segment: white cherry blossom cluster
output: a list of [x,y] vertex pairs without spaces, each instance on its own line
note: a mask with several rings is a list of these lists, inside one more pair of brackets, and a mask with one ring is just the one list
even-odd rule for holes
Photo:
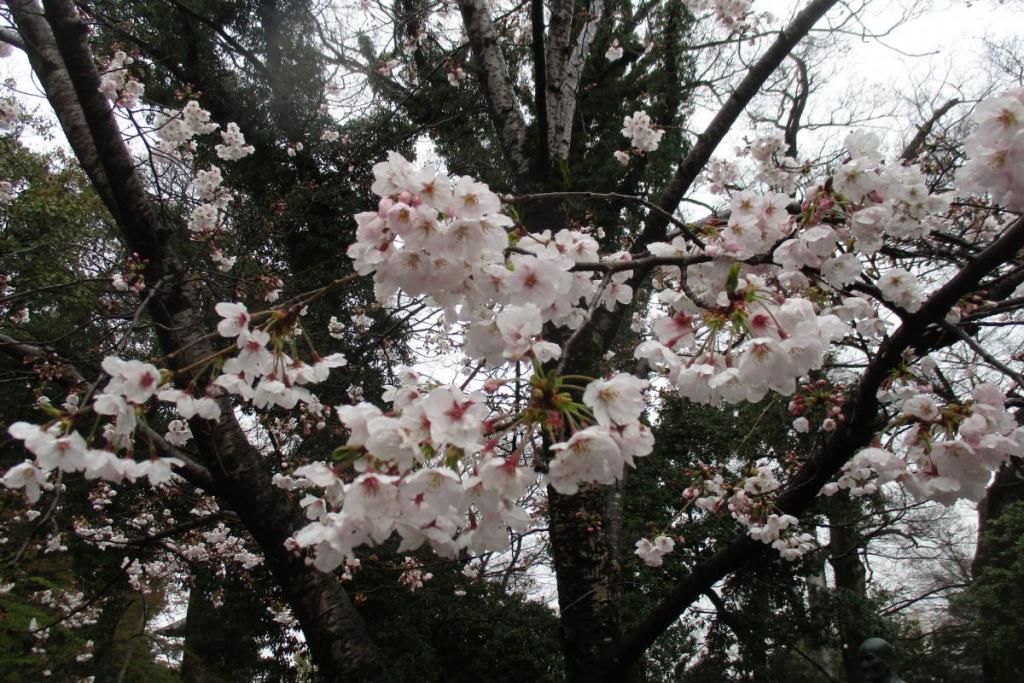
[[800,531],[796,517],[776,512],[774,495],[782,487],[776,472],[766,461],[760,461],[757,465],[742,476],[729,475],[705,465],[696,470],[693,484],[684,491],[684,496],[696,508],[711,513],[728,512],[730,516],[746,528],[749,536],[753,539],[772,546],[785,560],[794,561],[818,546],[812,534]]
[[207,235],[218,230],[222,222],[222,216],[232,198],[222,185],[223,179],[220,169],[212,165],[210,169],[198,171],[193,182],[193,187],[201,201],[192,212],[188,224],[189,231],[197,235]]
[[210,256],[211,260],[216,264],[219,271],[222,272],[229,272],[234,266],[237,260],[237,256],[227,256],[218,248],[214,247],[211,251]]
[[[255,152],[255,148],[251,145],[247,145],[243,134],[236,123],[230,121],[221,132],[222,144],[215,145],[215,150],[219,158],[228,161],[235,161],[245,157]],[[295,149],[301,149],[301,143],[297,143]],[[294,156],[293,152],[290,156]]]
[[794,191],[801,174],[801,164],[794,157],[787,155],[788,147],[783,132],[776,132],[760,136],[756,138],[749,144],[747,152],[754,161],[756,169],[755,181],[788,194]]
[[699,15],[710,10],[714,11],[717,21],[731,31],[741,31],[747,27],[751,12],[752,0],[685,0],[685,5],[694,15]]
[[205,561],[216,559],[224,560],[247,570],[262,564],[263,559],[261,555],[251,552],[242,538],[231,533],[230,529],[224,523],[220,523],[213,529],[202,532],[201,537],[201,542],[190,544],[181,552],[182,556],[191,561]]
[[103,360],[103,369],[111,377],[104,390],[93,397],[92,410],[98,415],[112,417],[113,421],[104,426],[105,448],[95,448],[75,429],[73,415],[60,415],[46,426],[17,421],[8,428],[9,435],[24,442],[25,448],[36,457],[11,468],[0,481],[6,488],[24,488],[31,503],[38,500],[52,471],[83,472],[87,479],[103,479],[116,482],[145,478],[155,487],[172,479],[172,467],[185,464],[177,458],[154,458],[138,461],[130,457],[119,457],[115,454],[129,445],[138,423],[137,412],[157,391],[163,377],[155,366],[135,360],[125,361],[111,355]]
[[920,169],[916,165],[888,164],[882,162],[878,137],[872,133],[859,131],[850,134],[844,142],[851,158],[836,170],[833,180],[834,188],[853,204],[849,235],[854,238],[856,251],[868,255],[873,254],[881,248],[884,237],[899,239],[913,239],[926,236],[940,225],[934,217],[944,214],[949,207],[950,196],[931,194]]
[[574,432],[567,441],[554,444],[550,449],[557,454],[549,464],[547,481],[558,493],[573,494],[577,492],[581,484],[613,484],[622,477],[625,464],[635,467],[633,458],[648,455],[653,449],[654,439],[649,429],[639,421],[645,406],[643,394],[649,383],[627,373],[619,373],[610,379],[590,381],[583,394],[583,403],[591,409],[596,424]]
[[113,273],[111,277],[111,285],[114,290],[121,292],[130,292],[141,293],[145,288],[146,284],[144,275],[145,271],[146,262],[142,259],[136,253],[132,253],[127,259],[122,271]]
[[460,67],[456,66],[447,72],[447,79],[450,85],[454,87],[458,87],[468,79],[468,74]]
[[647,566],[654,567],[660,567],[663,563],[663,556],[673,551],[675,546],[675,542],[671,537],[660,535],[650,541],[646,539],[641,539],[636,542],[634,554],[642,560]]
[[[223,562],[244,570],[249,570],[264,562],[261,555],[251,552],[242,538],[234,534],[221,522],[213,529],[193,533],[183,538],[172,538],[162,541],[172,555],[145,561],[130,561],[125,557],[123,565],[133,587],[143,592],[147,592],[166,584],[167,579],[186,571],[185,563],[206,562]],[[115,529],[112,520],[106,518],[104,526],[90,526],[86,519],[75,519],[74,530],[77,536],[99,550],[124,548],[131,540],[124,531]],[[159,526],[173,526],[175,521],[169,509],[164,509],[161,514],[142,513],[128,520],[128,526],[141,530],[152,529],[152,533],[159,533]],[[191,512],[201,516],[217,511],[216,504],[210,500],[209,504],[203,503]],[[61,624],[74,627],[78,625],[72,619]],[[97,602],[96,609],[102,609],[102,604]]]
[[868,339],[880,339],[886,329],[886,322],[879,318],[877,310],[866,295],[861,295],[842,297],[839,304],[832,306],[829,310],[843,321],[856,329],[857,333]]
[[373,323],[373,319],[366,315],[357,313],[352,315],[350,319],[351,323],[358,333],[363,334],[368,332]]
[[138,104],[138,100],[144,93],[144,85],[139,81],[129,76],[126,68],[133,63],[134,59],[122,51],[116,51],[100,77],[99,91],[113,103],[131,109],[135,108]]
[[[368,403],[337,407],[338,416],[350,432],[342,451],[353,457],[358,476],[348,484],[340,478],[340,471],[322,462],[298,467],[291,476],[275,477],[275,484],[284,489],[323,488],[323,502],[304,498],[308,516],[320,518],[295,534],[296,547],[315,547],[315,565],[326,570],[355,559],[353,550],[360,545],[384,543],[395,531],[403,538],[399,552],[428,543],[441,556],[454,557],[462,547],[475,553],[507,547],[506,528],[525,530],[530,516],[515,503],[532,480],[519,465],[517,454],[506,459],[495,450],[497,443],[485,440],[484,430],[489,411],[481,393],[466,394],[453,387],[421,388],[416,374],[409,370],[400,372],[401,383],[386,394],[394,408],[387,414]],[[468,478],[446,465],[454,453],[475,454]],[[468,523],[470,507],[475,511]]]
[[129,584],[133,590],[144,594],[148,594],[161,589],[166,583],[169,578],[180,571],[178,560],[172,556],[167,556],[167,559],[161,558],[141,562],[137,559],[131,560],[124,558],[123,565]]
[[917,311],[923,302],[923,297],[918,285],[918,279],[908,271],[894,267],[880,276],[876,283],[885,300],[897,305],[912,313]]
[[[165,109],[156,116],[156,149],[161,153],[157,158],[167,162],[175,160],[186,161],[191,159],[196,147],[195,136],[212,134],[220,128],[219,124],[211,121],[210,113],[202,108],[196,100],[191,100],[179,111]],[[219,167],[212,165],[208,168],[197,170],[192,182],[192,187],[198,202],[192,210],[186,226],[195,238],[209,238],[221,230],[232,195],[223,185],[223,174]],[[230,122],[221,132],[222,144],[215,145],[215,150],[219,158],[228,161],[235,161],[254,153],[255,147],[245,144],[244,136],[236,123]],[[234,265],[236,257],[225,256],[212,240],[208,240],[211,258],[221,272],[229,272]]]
[[665,130],[652,127],[651,117],[644,111],[635,111],[632,116],[626,116],[623,121],[622,135],[630,139],[632,146],[640,152],[652,152],[658,149]]
[[124,531],[116,529],[109,523],[102,526],[91,526],[83,520],[75,520],[73,531],[77,537],[89,543],[98,550],[105,550],[111,548],[123,547],[129,540]]
[[194,136],[214,133],[220,125],[211,121],[211,114],[202,108],[196,100],[189,100],[181,110],[163,109],[156,115],[155,122],[157,139],[155,146],[160,153],[156,158],[165,162],[181,159],[189,159],[195,150]]
[[897,480],[906,474],[906,463],[892,453],[881,448],[871,447],[860,451],[844,465],[841,475],[837,481],[825,485],[822,489],[822,495],[831,496],[843,489],[848,490],[851,496],[858,497],[875,494],[884,483]]
[[622,58],[624,51],[617,38],[612,40],[612,42],[607,49],[604,56],[609,61],[616,61]]
[[[91,411],[111,419],[103,425],[104,448],[93,447],[75,428],[76,416],[83,412],[77,401],[66,403],[64,413],[48,403],[40,404],[56,418],[42,426],[20,421],[11,425],[7,431],[22,442],[35,457],[9,469],[0,482],[9,489],[23,489],[32,503],[50,486],[48,482],[51,471],[83,472],[87,479],[102,479],[115,482],[145,478],[155,487],[172,480],[172,467],[185,464],[179,459],[154,457],[144,460],[118,456],[119,451],[130,449],[141,414],[152,397],[174,405],[181,420],[172,420],[168,427],[167,439],[176,446],[185,443],[192,434],[185,421],[195,418],[215,420],[221,416],[220,407],[212,394],[197,396],[166,384],[167,375],[148,363],[108,356],[101,365],[110,378],[103,390],[92,397]],[[261,329],[249,330],[250,317],[244,305],[223,302],[215,308],[223,318],[217,328],[221,336],[236,339],[237,354],[227,360],[210,390],[215,392],[223,389],[253,403],[259,409],[274,404],[291,410],[301,399],[314,412],[320,409],[319,402],[304,385],[324,381],[332,368],[343,366],[347,361],[339,354],[314,359],[313,364],[289,357],[276,346],[271,350],[266,347],[272,342],[271,334]]]
[[[929,233],[934,223],[931,217],[948,207],[948,198],[930,196],[919,171],[912,167],[882,165],[874,135],[856,133],[846,138],[852,159],[836,174],[836,189],[853,199],[841,207],[821,192],[805,203],[800,214],[791,215],[788,196],[780,193],[763,196],[747,190],[733,194],[728,222],[700,250],[678,237],[671,243],[654,243],[648,248],[656,256],[692,257],[697,263],[686,267],[665,269],[670,285],[659,297],[670,313],[655,319],[651,329],[656,339],[642,344],[634,354],[663,372],[685,398],[701,402],[760,400],[770,389],[787,395],[793,392],[796,381],[822,365],[828,347],[851,332],[850,322],[874,337],[884,329],[869,301],[848,295],[841,306],[821,311],[807,299],[789,294],[809,287],[809,272],[837,290],[858,280],[863,267],[858,252],[874,254],[885,235],[906,239]],[[924,299],[920,279],[893,267],[883,272],[876,283],[882,297],[909,312],[916,311]],[[751,155],[764,160],[778,153],[781,143],[775,139],[752,145]],[[769,254],[774,265],[745,266],[742,262]],[[867,213],[872,217],[871,232],[865,228]],[[852,236],[854,250],[845,251]]]
[[346,327],[336,316],[331,316],[327,327],[329,337],[336,339],[344,339],[345,335],[344,334]]
[[790,200],[788,196],[782,193],[773,193],[769,195],[760,195],[748,189],[733,195],[730,204],[730,214],[727,226],[721,233],[718,240],[721,254],[743,259],[768,252],[791,231],[790,216],[787,210]]
[[65,616],[60,620],[60,624],[63,628],[74,629],[95,624],[99,617],[103,607],[102,603],[88,604],[88,597],[81,591],[62,590],[56,593],[52,588],[32,593],[31,599],[47,608]]
[[267,606],[267,610],[272,616],[274,622],[290,628],[299,628],[299,623],[290,609],[286,606]]
[[406,556],[403,562],[403,571],[399,578],[399,583],[404,586],[411,592],[415,592],[423,587],[425,582],[433,578],[432,573],[423,571],[418,561],[414,558]]
[[719,159],[712,159],[705,170],[702,174],[702,178],[708,185],[708,190],[715,194],[725,194],[728,187],[734,185],[739,179],[739,173],[735,162]]
[[[579,231],[563,230],[553,236],[548,232],[511,237],[512,219],[502,213],[499,198],[484,184],[463,176],[453,182],[433,169],[415,167],[396,153],[390,153],[388,161],[375,165],[373,191],[381,197],[377,211],[357,214],[357,241],[347,249],[358,274],[373,274],[377,299],[386,304],[399,289],[411,296],[428,296],[444,310],[447,320],[467,323],[466,353],[494,365],[528,356],[542,361],[558,356],[559,348],[542,340],[540,332],[545,321],[576,328],[586,317],[582,305],[596,294],[598,283],[588,272],[571,272],[576,263],[598,260],[597,241]],[[606,296],[621,302],[629,295],[621,283],[627,273],[606,289]]]
[[688,268],[693,293],[701,296],[703,307],[699,306],[684,293],[665,290],[660,297],[669,307],[668,315],[654,319],[652,330],[657,339],[641,343],[634,352],[635,357],[645,359],[664,374],[681,396],[695,402],[714,404],[721,402],[759,401],[771,390],[788,396],[794,392],[798,379],[821,367],[830,344],[848,334],[849,327],[832,313],[817,313],[811,301],[798,297],[786,298],[770,288],[764,279],[753,274],[731,280],[730,273],[736,270],[728,261],[721,259]]
[[[315,357],[312,364],[290,356],[281,349],[282,339],[276,331],[250,327],[251,317],[245,305],[241,303],[220,302],[214,308],[222,318],[217,327],[219,336],[235,340],[236,354],[224,361],[220,374],[214,381],[214,385],[260,408],[275,406],[291,410],[301,401],[316,413],[322,408],[318,399],[306,386],[325,381],[332,369],[345,366],[348,362],[342,354],[331,354],[325,357]],[[184,394],[179,400],[185,400],[187,409],[203,416],[197,403],[187,403],[191,398]],[[181,414],[182,406],[179,401],[178,408]],[[163,400],[172,400],[171,395]]]
[[977,502],[983,497],[992,474],[1011,456],[1024,456],[1024,431],[1005,407],[1005,396],[997,386],[988,383],[976,386],[969,401],[941,407],[932,396],[911,385],[884,397],[899,402],[900,412],[895,425],[907,427],[898,441],[902,455],[877,447],[863,449],[845,466],[842,478],[822,491],[827,495],[849,488],[851,495],[870,495],[887,482],[898,481],[918,499],[933,500],[948,506],[961,499]]
[[798,531],[799,520],[795,517],[786,514],[780,515],[772,513],[766,518],[763,524],[758,524],[750,527],[748,534],[753,539],[772,546],[786,561],[794,561],[799,559],[805,554],[817,548],[817,542],[811,534]]
[[979,103],[971,116],[978,127],[965,143],[969,160],[958,172],[956,177],[958,189],[970,193],[989,193],[995,203],[1003,206],[1011,211],[1024,211],[1024,130],[1024,88],[1016,88],[996,97],[989,98]]
[[[415,372],[405,368],[399,372],[400,384],[387,390],[384,399],[392,401],[392,410],[386,413],[368,403],[336,407],[338,416],[349,432],[348,440],[337,452],[353,463],[358,474],[351,482],[342,479],[343,469],[321,462],[298,467],[292,474],[275,476],[275,485],[288,490],[323,489],[322,496],[305,495],[300,504],[313,522],[294,535],[294,546],[315,548],[315,565],[326,570],[354,560],[354,549],[363,544],[380,544],[396,532],[402,539],[400,551],[414,549],[427,542],[441,556],[454,557],[462,548],[474,554],[507,548],[507,528],[524,531],[531,519],[516,501],[536,478],[520,465],[531,431],[520,441],[520,447],[508,456],[501,451],[501,434],[492,431],[503,419],[492,413],[481,392],[467,394],[451,386],[423,387]],[[554,456],[548,467],[547,482],[557,491],[571,495],[584,483],[609,484],[621,477],[624,465],[650,452],[653,442],[649,430],[638,421],[645,404],[642,395],[647,382],[625,374],[589,383],[582,398],[595,424],[574,431],[568,440],[553,445]]]

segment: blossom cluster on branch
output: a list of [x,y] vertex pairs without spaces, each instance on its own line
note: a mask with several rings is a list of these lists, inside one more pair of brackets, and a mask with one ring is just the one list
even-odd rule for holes
[[[656,267],[658,292],[651,321],[633,355],[657,373],[656,383],[699,403],[759,401],[772,392],[790,397],[846,338],[881,339],[890,319],[918,312],[928,295],[928,282],[899,267],[880,267],[873,258],[885,245],[943,234],[950,197],[931,195],[920,170],[910,165],[883,162],[875,136],[856,132],[845,140],[850,159],[795,207],[786,193],[735,191],[727,220],[712,221],[646,246],[646,253],[599,254],[598,242],[584,229],[529,232],[503,211],[500,198],[483,183],[414,165],[395,152],[374,167],[373,191],[380,198],[375,210],[356,215],[356,240],[347,250],[359,275],[372,275],[378,302],[389,307],[399,292],[435,304],[446,325],[462,329],[465,354],[484,368],[523,363],[531,372],[526,380],[491,380],[479,391],[435,383],[401,368],[386,410],[362,401],[333,410],[349,437],[326,458],[273,478],[277,487],[305,492],[300,502],[310,523],[287,541],[295,550],[310,548],[320,569],[357,565],[355,548],[401,536],[400,552],[427,544],[444,557],[505,549],[508,529],[524,531],[532,518],[519,499],[539,479],[560,494],[572,495],[585,486],[613,484],[654,446],[650,429],[642,422],[650,381],[623,372],[604,379],[560,374],[562,348],[544,337],[579,330],[600,310],[633,305],[635,275]],[[338,353],[321,357],[311,345],[305,360],[297,350],[304,299],[253,315],[243,303],[219,302],[217,334],[230,343],[190,371],[216,371],[204,389],[174,387],[172,373],[145,362],[108,356],[102,366],[110,381],[81,405],[42,406],[51,419],[42,425],[17,422],[8,431],[34,455],[0,479],[36,502],[56,470],[117,482],[142,479],[161,486],[184,461],[170,456],[135,460],[134,439],[152,399],[173,405],[180,419],[170,421],[166,438],[173,446],[187,445],[195,420],[219,420],[231,395],[257,409],[302,407],[323,425],[333,412],[318,399],[313,388],[347,360]],[[995,386],[981,385],[971,401],[939,408],[923,387],[909,387],[899,395],[903,452],[875,447],[859,452],[825,492],[870,493],[883,483],[898,480],[916,495],[946,502],[980,496],[991,472],[1010,455],[1024,454],[1024,441]],[[773,504],[783,484],[780,471],[761,463],[738,477],[705,470],[686,491],[687,503],[709,512],[726,510],[756,538],[793,560],[814,547],[813,538]],[[974,155],[959,175],[961,191],[988,191],[1009,208],[1020,206],[1021,95],[1020,91],[985,102],[976,113],[980,127],[967,145]],[[162,113],[158,146],[167,156],[188,157],[195,137],[219,128],[198,104],[190,101],[181,111]],[[214,232],[230,199],[217,166],[196,172],[193,187],[201,200],[188,225],[199,236]],[[762,169],[758,179],[769,186],[786,185],[778,169],[796,168],[793,159],[776,164],[783,142],[774,137],[753,142],[749,152]],[[634,113],[623,130],[641,152],[656,149],[660,135],[643,112]],[[234,161],[252,152],[236,126],[227,124],[217,155]],[[636,556],[653,567],[675,546],[671,536],[639,541]],[[507,383],[526,399],[512,407],[490,397]],[[830,394],[831,411],[820,426],[828,432],[841,417],[841,398]],[[728,168],[711,169],[721,191],[735,176]],[[811,424],[800,408],[794,429],[809,433]],[[78,427],[95,417],[94,429],[87,438]]]

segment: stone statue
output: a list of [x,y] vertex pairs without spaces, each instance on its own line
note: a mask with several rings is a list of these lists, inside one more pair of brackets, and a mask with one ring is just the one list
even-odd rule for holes
[[891,662],[893,654],[892,646],[884,639],[873,637],[865,640],[859,648],[861,667],[867,681],[871,683],[904,683],[891,669]]

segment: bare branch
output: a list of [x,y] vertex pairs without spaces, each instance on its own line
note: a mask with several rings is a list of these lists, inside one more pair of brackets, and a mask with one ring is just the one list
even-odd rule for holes
[[918,127],[918,131],[915,136],[906,146],[900,156],[901,159],[907,162],[913,161],[921,151],[925,143],[935,124],[947,113],[955,106],[961,103],[959,99],[952,98],[940,107],[936,109],[930,118]]

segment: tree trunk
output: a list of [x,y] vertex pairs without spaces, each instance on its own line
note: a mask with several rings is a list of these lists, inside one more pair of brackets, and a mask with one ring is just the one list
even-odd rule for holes
[[862,613],[866,600],[866,572],[858,552],[863,543],[856,528],[856,521],[860,516],[860,505],[845,496],[832,499],[828,516],[830,525],[830,550],[829,561],[833,568],[836,586],[835,593],[839,608],[837,612],[843,670],[848,683],[865,683],[858,655],[860,644],[871,635],[864,632]]
[[[253,668],[259,657],[258,633],[253,627],[255,623],[246,612],[246,606],[259,597],[242,592],[238,584],[220,578],[206,567],[196,567],[192,570],[188,604],[184,625],[184,640],[181,673],[182,683],[223,683],[233,680],[253,680]],[[214,604],[213,595],[221,591],[219,604]]]
[[549,487],[549,531],[556,572],[560,612],[560,625],[567,680],[573,682],[599,680],[604,670],[603,658],[616,647],[621,633],[620,615],[621,569],[617,546],[613,542],[617,518],[609,513],[616,497],[615,488],[590,486],[571,496],[561,495]]
[[831,618],[828,603],[828,589],[826,584],[825,571],[826,558],[823,553],[812,553],[805,563],[814,563],[815,571],[807,576],[806,582],[807,590],[807,611],[808,619],[805,623],[806,627],[805,637],[809,647],[809,655],[820,667],[831,675],[835,675],[835,660],[827,643],[828,626]]
[[[994,547],[991,541],[985,537],[984,533],[1003,513],[1011,505],[1024,500],[1024,460],[1012,457],[1011,462],[1002,466],[987,491],[986,495],[978,505],[978,543],[971,568],[973,581],[978,581],[987,571],[998,568],[993,565],[993,559],[1001,548]],[[994,651],[989,647],[982,647],[982,680],[986,683],[1017,683],[1021,663],[1014,661],[1014,653]],[[980,621],[988,621],[994,618],[987,609],[981,608],[977,616]]]

